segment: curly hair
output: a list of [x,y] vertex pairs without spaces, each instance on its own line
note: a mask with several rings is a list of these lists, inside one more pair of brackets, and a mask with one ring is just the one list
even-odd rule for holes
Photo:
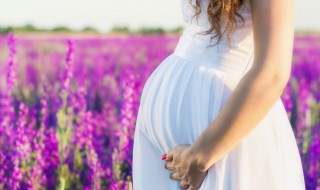
[[[245,22],[244,18],[238,12],[243,5],[244,4],[244,0],[210,0],[207,10],[208,20],[209,21],[211,25],[210,29],[204,32],[201,33],[205,35],[212,33],[213,31],[215,35],[210,38],[210,43],[214,38],[218,38],[215,44],[211,45],[213,46],[219,44],[225,32],[227,33],[227,41],[229,46],[230,44],[230,36],[233,31],[237,26],[238,28],[238,22],[236,19],[236,17],[240,18],[240,22],[241,22],[243,27]],[[192,0],[189,0],[189,2],[194,9],[195,9],[195,13],[192,18],[193,19],[194,17],[198,17],[202,10],[201,5],[201,1],[203,0],[195,0],[196,5],[191,4]],[[221,21],[224,15],[226,18],[226,25],[224,30],[222,32]]]

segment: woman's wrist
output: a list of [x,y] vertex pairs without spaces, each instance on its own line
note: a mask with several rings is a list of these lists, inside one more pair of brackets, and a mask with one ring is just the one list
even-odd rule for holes
[[190,146],[190,150],[189,152],[190,156],[192,159],[192,161],[195,165],[200,171],[204,172],[208,170],[210,166],[209,165],[208,159],[209,157],[208,152],[206,153],[202,150],[204,150],[203,147],[201,149],[201,145],[199,148],[198,145],[195,143],[194,143]]

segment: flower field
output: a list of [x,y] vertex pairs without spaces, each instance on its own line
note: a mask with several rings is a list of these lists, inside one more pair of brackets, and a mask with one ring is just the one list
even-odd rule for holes
[[[69,190],[81,189],[90,190],[109,189],[113,190],[132,189],[132,149],[136,115],[139,107],[140,95],[144,84],[148,77],[161,61],[171,54],[180,36],[175,35],[151,36],[80,37],[75,36],[70,39],[64,37],[50,36],[46,37],[26,36],[16,36],[12,34],[0,36],[0,189],[7,190],[25,189],[36,190],[52,189]],[[295,133],[303,164],[307,190],[320,190],[320,88],[320,36],[313,36],[296,36],[295,41],[293,63],[291,78],[282,96],[289,117]]]

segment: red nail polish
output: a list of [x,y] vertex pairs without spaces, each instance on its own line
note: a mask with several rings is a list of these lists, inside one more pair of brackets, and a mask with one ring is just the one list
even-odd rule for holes
[[165,160],[167,155],[168,154],[164,154],[163,156],[162,154],[162,160]]

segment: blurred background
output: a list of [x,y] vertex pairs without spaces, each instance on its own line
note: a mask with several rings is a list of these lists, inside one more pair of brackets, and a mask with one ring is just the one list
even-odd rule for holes
[[[146,80],[163,59],[172,53],[184,28],[183,20],[179,1],[165,0],[138,0],[134,1],[82,0],[14,0],[8,1],[0,0],[0,184],[0,189],[59,189],[63,190],[86,189],[132,189],[132,150],[134,132],[141,91]],[[295,37],[293,53],[293,66],[290,80],[281,97],[284,103],[293,128],[302,159],[307,190],[320,190],[320,139],[319,135],[320,123],[320,4],[318,0],[295,0]]]

